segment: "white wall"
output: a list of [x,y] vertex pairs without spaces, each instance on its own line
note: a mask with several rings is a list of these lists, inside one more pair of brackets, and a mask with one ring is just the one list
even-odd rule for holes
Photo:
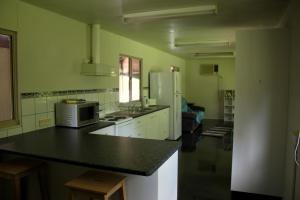
[[[109,88],[118,88],[118,78],[84,76],[80,74],[82,63],[86,62],[89,57],[89,28],[87,24],[78,21],[24,2],[20,0],[0,0],[0,28],[17,31],[18,61],[18,65],[20,92],[37,92],[82,89]],[[185,60],[181,58],[125,37],[110,32],[105,30],[101,30],[100,35],[100,58],[103,63],[119,68],[119,55],[124,54],[142,58],[143,60],[143,86],[148,86],[148,72],[154,70],[158,71],[169,70],[171,66],[176,66],[180,67],[182,76],[182,87],[184,92],[185,86],[184,76],[185,72]]]
[[231,190],[236,191],[261,194],[276,196],[283,196],[283,190],[284,168],[286,141],[287,119],[288,89],[288,61],[289,55],[288,32],[282,29],[243,31],[237,32],[236,63],[236,111],[234,132],[233,153],[232,180]]
[[[219,94],[219,89],[235,89],[235,58],[211,58],[209,59],[188,60],[186,63],[186,73],[188,78],[186,80],[186,97],[189,102],[193,102],[197,105],[205,107],[205,118],[210,119],[223,119],[223,107],[221,102],[223,97]],[[220,77],[216,76],[206,75],[200,75],[200,64],[219,64],[219,73]]]
[[[295,165],[293,161],[294,150],[296,138],[291,133],[300,129],[300,77],[300,58],[299,54],[300,50],[300,11],[299,13],[300,6],[300,2],[297,0],[293,0],[290,7],[291,8],[290,12],[289,27],[291,31],[291,45],[290,68],[290,73],[289,104],[289,115],[288,117],[289,121],[288,125],[287,144],[287,152],[286,157],[287,161],[286,172],[285,176],[286,178],[285,191],[284,200],[292,200],[293,191],[294,187],[293,185],[294,173],[294,169]],[[300,199],[300,171],[299,167],[297,172],[298,176],[296,184],[296,189],[295,200]]]

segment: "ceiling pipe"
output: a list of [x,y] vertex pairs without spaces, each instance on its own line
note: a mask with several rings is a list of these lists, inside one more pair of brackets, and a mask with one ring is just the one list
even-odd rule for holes
[[101,28],[100,24],[94,24],[92,25],[91,26],[91,58],[90,62],[96,64],[100,64],[100,28]]
[[83,63],[81,71],[81,74],[89,76],[103,76],[112,77],[117,76],[116,67],[101,63],[100,54],[100,32],[101,28],[100,24],[94,24],[90,25],[90,27],[91,31],[90,32],[91,35],[90,40],[90,57],[88,63]]

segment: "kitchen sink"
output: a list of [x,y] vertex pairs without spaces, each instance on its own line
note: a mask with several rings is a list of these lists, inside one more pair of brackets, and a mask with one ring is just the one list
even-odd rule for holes
[[156,109],[157,108],[141,108],[143,109],[139,109],[132,111],[127,111],[129,110],[120,111],[113,114],[116,116],[124,116],[135,117],[145,113],[150,112]]
[[132,117],[133,114],[134,116],[134,113],[130,111],[119,111],[112,114],[115,116],[128,116]]
[[141,109],[141,112],[145,112],[154,110],[156,108],[145,108]]

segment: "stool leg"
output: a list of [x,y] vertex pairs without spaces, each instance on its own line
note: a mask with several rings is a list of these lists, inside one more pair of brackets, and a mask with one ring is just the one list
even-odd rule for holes
[[123,181],[122,186],[120,189],[121,195],[121,200],[127,200],[127,196],[125,187],[125,183]]
[[13,178],[14,192],[14,199],[17,200],[21,200],[21,187],[20,180],[19,178],[15,178],[14,180]]
[[68,199],[71,200],[75,200],[74,196],[72,191],[70,190],[68,194]]
[[45,166],[41,166],[39,170],[38,171],[38,176],[40,188],[40,192],[41,194],[42,200],[47,200],[49,199],[47,187],[47,183],[45,182],[47,182],[45,170]]
[[22,177],[20,180],[20,186],[21,184],[20,189],[21,187],[22,200],[28,200],[28,177]]

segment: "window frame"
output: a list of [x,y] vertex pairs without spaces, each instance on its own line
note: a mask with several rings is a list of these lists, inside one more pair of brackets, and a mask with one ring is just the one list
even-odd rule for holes
[[17,32],[0,28],[0,34],[5,35],[11,37],[11,64],[12,80],[11,84],[12,90],[12,101],[13,118],[10,120],[0,121],[0,128],[7,128],[13,126],[20,125],[19,114],[19,102],[18,85],[18,81],[17,62]]
[[[128,104],[137,102],[141,102],[142,101],[143,93],[143,87],[142,89],[143,81],[142,83],[143,77],[143,59],[139,57],[127,55],[128,54],[119,54],[119,65],[120,63],[120,58],[123,57],[128,57],[129,59],[129,102],[123,103],[122,101],[121,103],[119,98],[119,104]],[[132,59],[138,59],[140,62],[140,87],[139,85],[140,91],[140,98],[141,99],[132,101],[132,68]],[[120,75],[120,65],[119,67],[119,77]]]

